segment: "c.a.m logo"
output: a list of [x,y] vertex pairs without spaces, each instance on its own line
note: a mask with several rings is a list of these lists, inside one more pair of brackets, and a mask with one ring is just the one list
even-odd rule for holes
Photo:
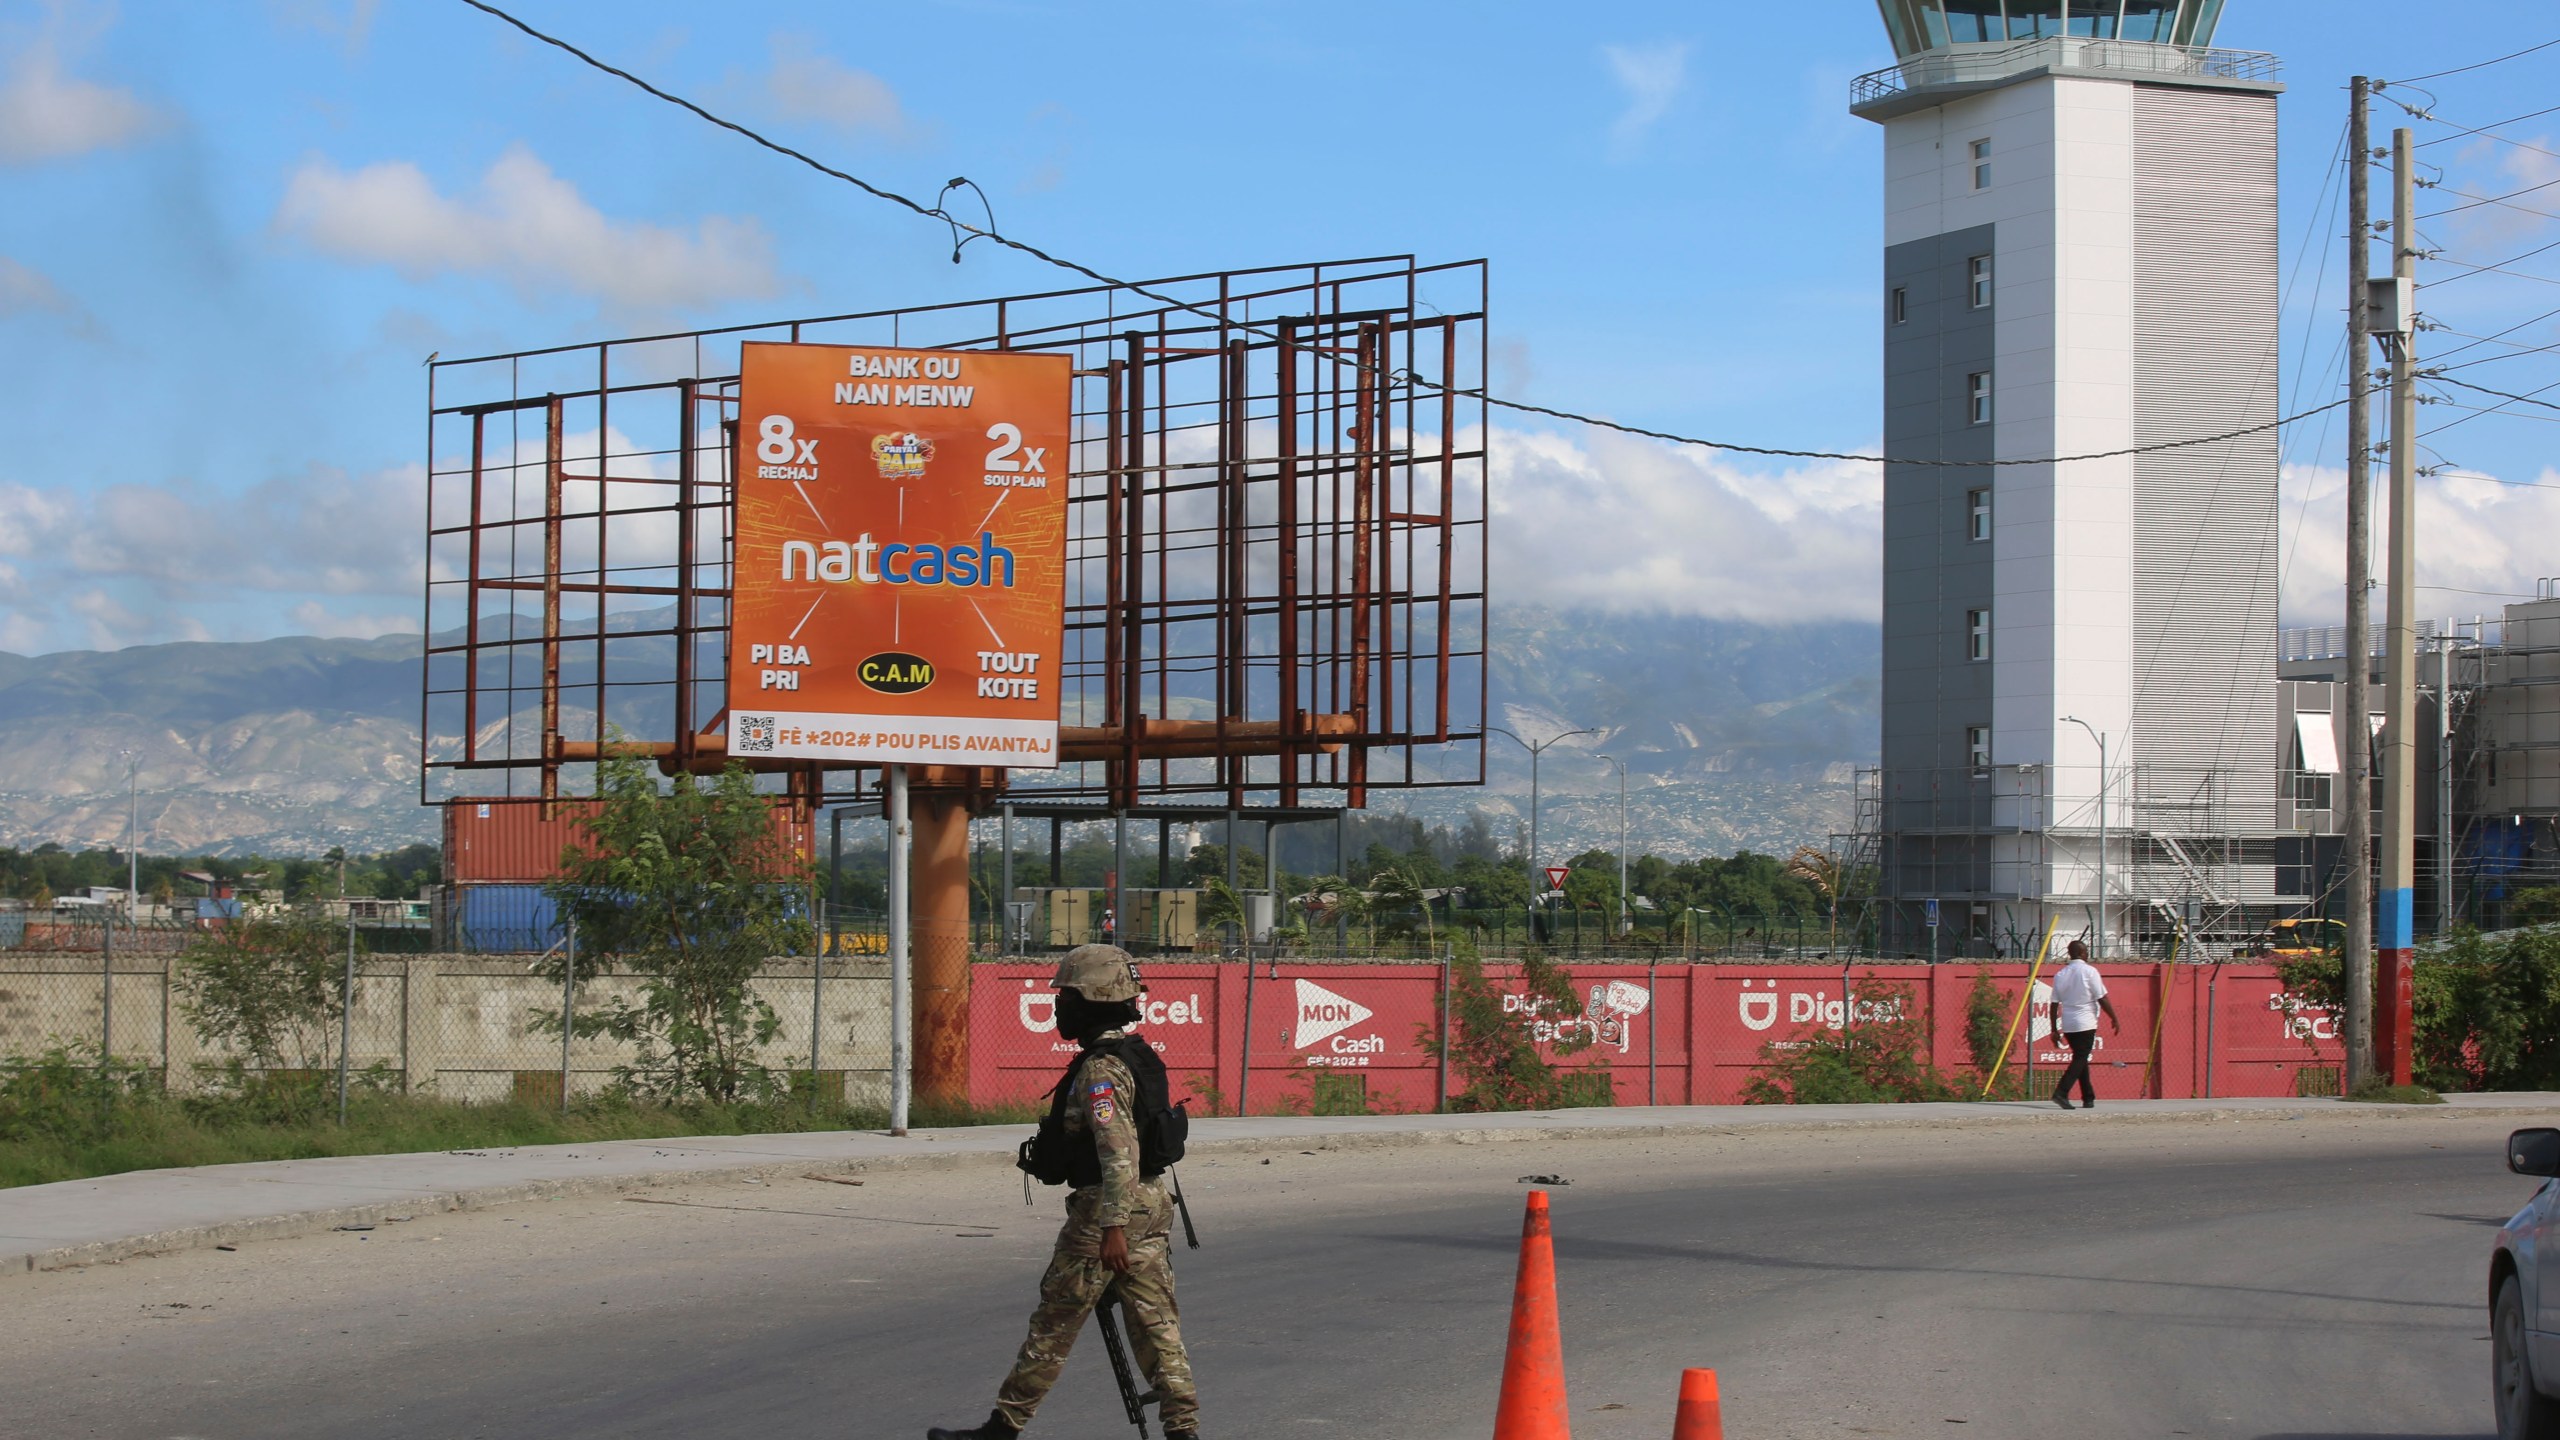
[[931,662],[921,657],[901,652],[883,652],[866,658],[860,662],[857,673],[861,683],[873,690],[887,694],[907,694],[921,691],[934,683],[935,671]]

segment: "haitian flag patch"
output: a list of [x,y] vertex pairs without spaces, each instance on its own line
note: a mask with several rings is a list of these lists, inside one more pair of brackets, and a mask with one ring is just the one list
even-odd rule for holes
[[1093,1124],[1098,1127],[1110,1124],[1116,1116],[1116,1095],[1112,1081],[1094,1081],[1089,1087],[1087,1103],[1088,1113]]

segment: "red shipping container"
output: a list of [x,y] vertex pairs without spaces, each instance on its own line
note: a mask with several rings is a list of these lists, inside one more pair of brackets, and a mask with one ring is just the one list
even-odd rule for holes
[[[563,853],[584,840],[583,818],[594,813],[597,803],[589,798],[553,801],[492,799],[452,801],[444,805],[443,872],[445,884],[540,883],[557,877]],[[804,860],[812,854],[814,823],[787,801],[771,807],[775,832]]]

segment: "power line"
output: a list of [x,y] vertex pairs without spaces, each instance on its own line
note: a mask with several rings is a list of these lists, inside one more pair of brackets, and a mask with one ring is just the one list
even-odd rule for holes
[[2456,259],[2443,262],[2471,266],[2462,273],[2427,282],[2431,286],[2443,285],[2481,273],[2512,273],[2503,268],[2519,261],[2560,247],[2560,240],[2556,240],[2490,265],[2470,265],[2470,262]]
[[[2516,209],[2523,213],[2540,215],[2544,218],[2560,218],[2509,204],[2515,198],[2560,185],[2560,177],[2499,195],[2487,197],[2475,196],[2463,191],[2447,189],[2445,193],[2466,199],[2469,203],[2425,213],[2416,218],[2423,220],[2431,220],[2486,205],[2498,205]],[[466,0],[467,4],[477,0]]]
[[[967,221],[841,170],[655,85],[521,19],[484,0],[460,0],[464,4],[714,126],[922,217],[939,221],[972,238],[982,238],[1104,285],[1127,291],[1267,339],[1280,339],[1275,332],[1101,271]],[[1921,467],[1967,469],[2074,463],[2209,445],[2271,431],[2348,404],[2348,397],[2268,422],[2210,435],[2075,455],[1971,461],[1894,457],[1786,447],[1758,446],[1683,435],[1493,395],[1489,390],[1461,390],[1405,371],[1390,376],[1422,388],[1475,396],[1487,405],[1680,445],[1777,458],[1850,461]]]
[[[2419,142],[2414,148],[2424,148],[2461,139],[2473,135],[2481,135],[2524,120],[2533,119],[2560,111],[2560,106],[2554,106],[2510,117],[2484,125],[2459,130],[2454,133]],[[2435,123],[2450,124],[2455,123],[2433,116],[2426,116]]]
[[2560,45],[2559,37],[2505,55],[2404,80],[2388,80],[2380,83],[2410,85],[2485,68]]
[[[2543,408],[2560,411],[2560,404],[2538,399],[2530,395],[2520,395],[2481,386],[2447,376],[2433,376],[2441,382],[2500,398],[2506,401],[2533,405]],[[2553,386],[2540,387],[2545,390],[2560,386],[2560,381]]]

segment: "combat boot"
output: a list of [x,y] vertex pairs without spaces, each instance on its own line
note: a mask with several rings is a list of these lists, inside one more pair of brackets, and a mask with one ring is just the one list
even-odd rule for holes
[[1199,1440],[1197,1429],[1187,1429],[1185,1430],[1170,1430],[1166,1432],[1165,1440]]
[[982,1425],[967,1429],[929,1428],[926,1440],[1015,1440],[1022,1433],[1006,1421],[1000,1412],[992,1412]]

